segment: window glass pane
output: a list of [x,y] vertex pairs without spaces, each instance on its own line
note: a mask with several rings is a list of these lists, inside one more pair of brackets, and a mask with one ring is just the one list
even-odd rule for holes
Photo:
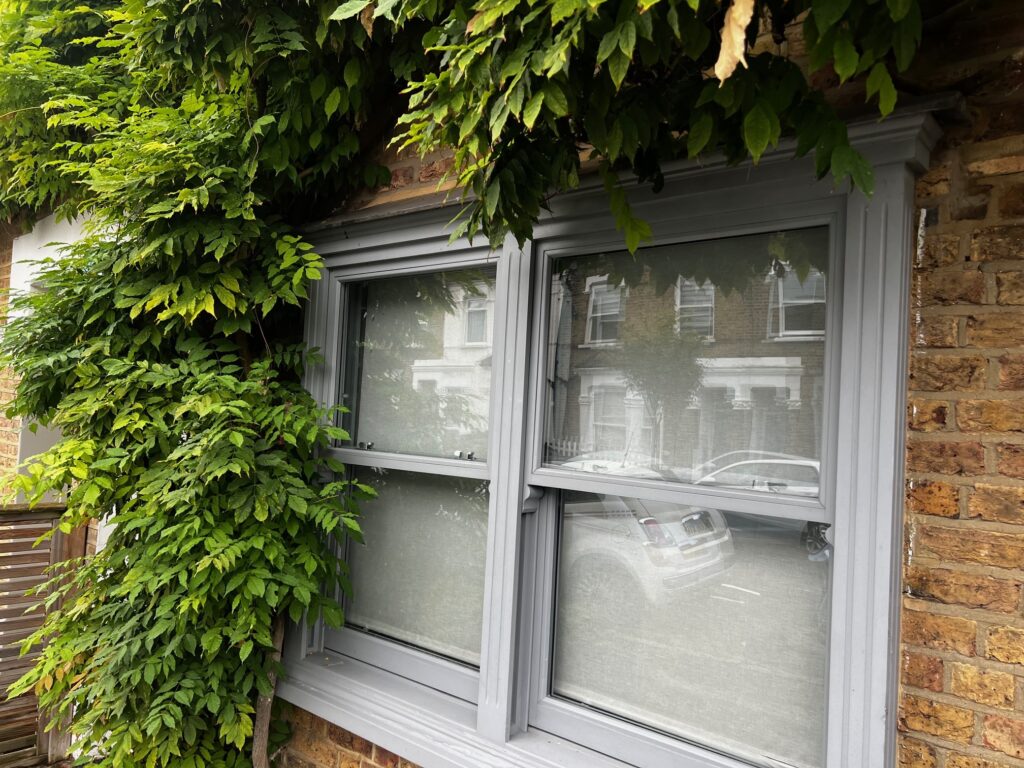
[[824,757],[830,563],[822,525],[603,495],[564,492],[562,497],[555,635],[551,688],[553,694],[762,765],[822,768]]
[[[635,257],[623,251],[555,258],[550,282],[544,463],[569,469],[698,483],[726,464],[744,460],[804,462],[816,476],[822,437],[825,340],[819,333],[781,343],[770,329],[778,323],[779,283],[795,273],[815,275],[804,282],[804,296],[814,301],[785,307],[797,326],[824,328],[824,276],[829,260],[828,227],[645,248]],[[613,346],[589,345],[601,329],[594,290],[606,285],[619,285]],[[615,430],[608,429],[614,396],[619,420]],[[774,486],[770,490],[802,494],[806,491]]]
[[466,343],[474,344],[487,343],[487,315],[486,304],[483,300],[477,299],[470,299],[467,303],[467,312]]
[[486,301],[493,300],[494,271],[470,270],[367,281],[351,285],[345,391],[341,402],[352,410],[346,424],[356,445],[374,450],[436,456],[485,459],[487,454],[488,422],[492,348],[486,320]]
[[603,282],[597,282],[592,285],[590,291],[589,320],[587,341],[594,343],[605,342],[613,342],[618,339],[621,316],[621,290],[619,286],[612,287]]
[[478,665],[480,652],[488,499],[486,482],[439,477],[394,471],[377,471],[369,482],[378,490],[378,498],[360,503],[364,544],[351,543],[348,554],[354,596],[346,610],[346,625],[371,631],[468,664]]

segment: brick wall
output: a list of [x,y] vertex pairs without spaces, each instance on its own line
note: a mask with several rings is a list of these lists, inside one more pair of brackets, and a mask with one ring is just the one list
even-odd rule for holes
[[280,755],[276,764],[280,768],[363,768],[420,768],[415,764],[379,747],[356,735],[335,725],[327,723],[302,709],[292,708],[287,718],[291,725],[294,735],[287,747]]
[[[968,92],[969,121],[951,126],[929,172],[917,184],[918,203],[925,215],[924,239],[914,262],[908,420],[906,538],[902,635],[901,768],[1018,768],[1024,765],[1024,388],[1024,86],[1020,53],[980,73],[983,81]],[[1017,88],[984,87],[1003,81],[1010,67],[1015,67]]]

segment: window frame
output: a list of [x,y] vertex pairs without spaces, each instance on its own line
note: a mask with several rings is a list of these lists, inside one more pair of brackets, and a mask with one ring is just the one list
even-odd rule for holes
[[[823,425],[820,445],[821,480],[818,499],[659,480],[603,475],[544,464],[545,424],[547,417],[547,387],[553,356],[548,340],[549,324],[555,322],[549,304],[554,263],[558,258],[619,250],[616,231],[593,226],[548,238],[535,237],[532,248],[535,263],[533,335],[529,405],[527,484],[546,490],[531,521],[537,546],[527,570],[534,575],[533,592],[524,596],[523,606],[532,606],[532,637],[520,637],[520,644],[533,650],[519,661],[530,677],[519,685],[529,691],[528,724],[554,736],[580,736],[597,751],[625,760],[635,759],[648,768],[676,768],[681,765],[703,768],[734,768],[751,765],[743,761],[554,696],[549,692],[551,671],[556,593],[559,491],[581,491],[645,499],[835,525],[834,488],[843,310],[843,281],[846,205],[843,198],[827,197],[805,202],[797,208],[788,205],[738,209],[728,214],[728,229],[716,223],[720,219],[696,212],[659,219],[650,247],[825,226],[829,229],[829,272],[837,278],[827,281],[824,377]],[[833,657],[829,659],[829,693],[842,661]]]
[[[319,628],[319,643],[322,648],[418,682],[433,689],[471,703],[475,703],[479,687],[479,671],[468,665],[373,632],[343,626],[337,629]],[[425,255],[412,259],[328,267],[329,272],[326,301],[327,316],[337,318],[337,326],[326,340],[337,352],[334,364],[322,383],[322,396],[334,393],[333,400],[340,403],[350,360],[346,353],[351,332],[347,321],[350,286],[365,281],[469,269],[494,268],[496,256],[485,248],[477,247],[448,254]],[[351,445],[336,445],[326,451],[330,456],[351,468],[382,469],[467,480],[490,481],[492,468],[489,459],[473,460],[372,450]],[[501,330],[495,322],[492,332],[492,354],[503,354]],[[488,498],[488,516],[492,516],[494,501]],[[488,417],[490,425],[494,410],[492,397]],[[341,550],[355,543],[347,541],[340,545]],[[339,592],[335,597],[342,601],[344,596]]]
[[[876,190],[872,199],[835,191],[830,181],[814,183],[809,161],[790,159],[791,144],[764,156],[758,169],[727,167],[724,161],[682,165],[666,171],[666,188],[658,195],[631,185],[633,210],[660,231],[665,221],[678,221],[680,211],[707,221],[731,221],[741,211],[770,209],[777,216],[828,200],[842,213],[844,302],[838,366],[847,376],[833,379],[845,404],[835,420],[835,452],[823,466],[843,466],[846,471],[821,477],[835,503],[831,657],[841,662],[829,682],[827,768],[893,764],[895,735],[903,430],[914,172],[922,170],[939,131],[926,112],[850,126],[851,141],[876,167]],[[532,350],[531,264],[539,247],[568,236],[575,247],[584,246],[596,220],[608,222],[607,201],[596,183],[552,201],[553,212],[537,225],[534,238],[521,249],[510,239],[494,257],[498,270],[495,297],[495,342],[501,315],[507,357],[495,355],[492,380],[490,465],[508,468],[492,476],[479,693],[475,705],[388,671],[324,651],[320,625],[290,627],[285,653],[287,675],[278,688],[280,696],[428,768],[461,768],[469,763],[506,768],[626,768],[629,764],[603,754],[599,743],[588,748],[529,726],[531,656],[537,635],[530,597],[543,573],[535,556],[543,542],[542,520],[555,495],[537,490],[556,481],[568,489],[621,493],[622,481],[605,491],[600,480],[535,466],[536,445],[527,440],[528,403],[534,402],[532,377],[515,364]],[[329,224],[313,237],[330,274],[313,288],[306,337],[310,344],[331,351],[339,317],[328,301],[335,269],[362,266],[382,275],[433,261],[438,253],[456,262],[475,250],[463,240],[450,243],[444,228],[451,210],[407,211],[401,219],[378,217]],[[741,768],[745,763],[643,730],[643,738],[680,768]],[[327,403],[339,360],[332,354],[310,370],[306,385],[317,398]],[[644,487],[644,496],[678,498],[678,489]],[[713,488],[685,493],[714,502]],[[382,457],[402,469],[406,456]]]
[[699,339],[710,342],[714,340],[715,334],[715,286],[709,282],[696,286],[698,290],[707,291],[706,286],[710,288],[710,302],[698,304],[683,304],[683,282],[690,282],[696,285],[696,281],[691,278],[686,278],[680,275],[676,280],[675,289],[676,333],[683,333],[683,328],[680,315],[683,310],[708,309],[710,317],[708,332],[696,334]]

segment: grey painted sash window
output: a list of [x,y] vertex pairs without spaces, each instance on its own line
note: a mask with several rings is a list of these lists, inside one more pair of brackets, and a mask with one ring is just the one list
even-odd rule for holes
[[325,353],[307,381],[316,398],[350,406],[352,442],[330,450],[381,493],[365,506],[365,542],[346,542],[355,592],[345,628],[295,627],[288,638],[282,696],[427,768],[858,768],[893,765],[902,434],[913,172],[923,167],[936,134],[931,118],[918,114],[851,127],[851,139],[876,165],[874,199],[808,181],[813,169],[780,153],[766,156],[758,169],[684,166],[668,172],[663,192],[632,191],[634,211],[651,223],[655,238],[634,257],[623,253],[599,186],[557,199],[524,247],[510,240],[498,251],[447,236],[450,209],[327,227],[316,238],[328,275],[313,288],[306,339]]

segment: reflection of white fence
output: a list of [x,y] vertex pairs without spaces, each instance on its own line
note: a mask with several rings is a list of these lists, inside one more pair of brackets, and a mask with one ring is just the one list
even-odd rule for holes
[[559,462],[575,458],[588,451],[579,437],[554,441],[546,441],[545,448],[545,457],[547,461]]

